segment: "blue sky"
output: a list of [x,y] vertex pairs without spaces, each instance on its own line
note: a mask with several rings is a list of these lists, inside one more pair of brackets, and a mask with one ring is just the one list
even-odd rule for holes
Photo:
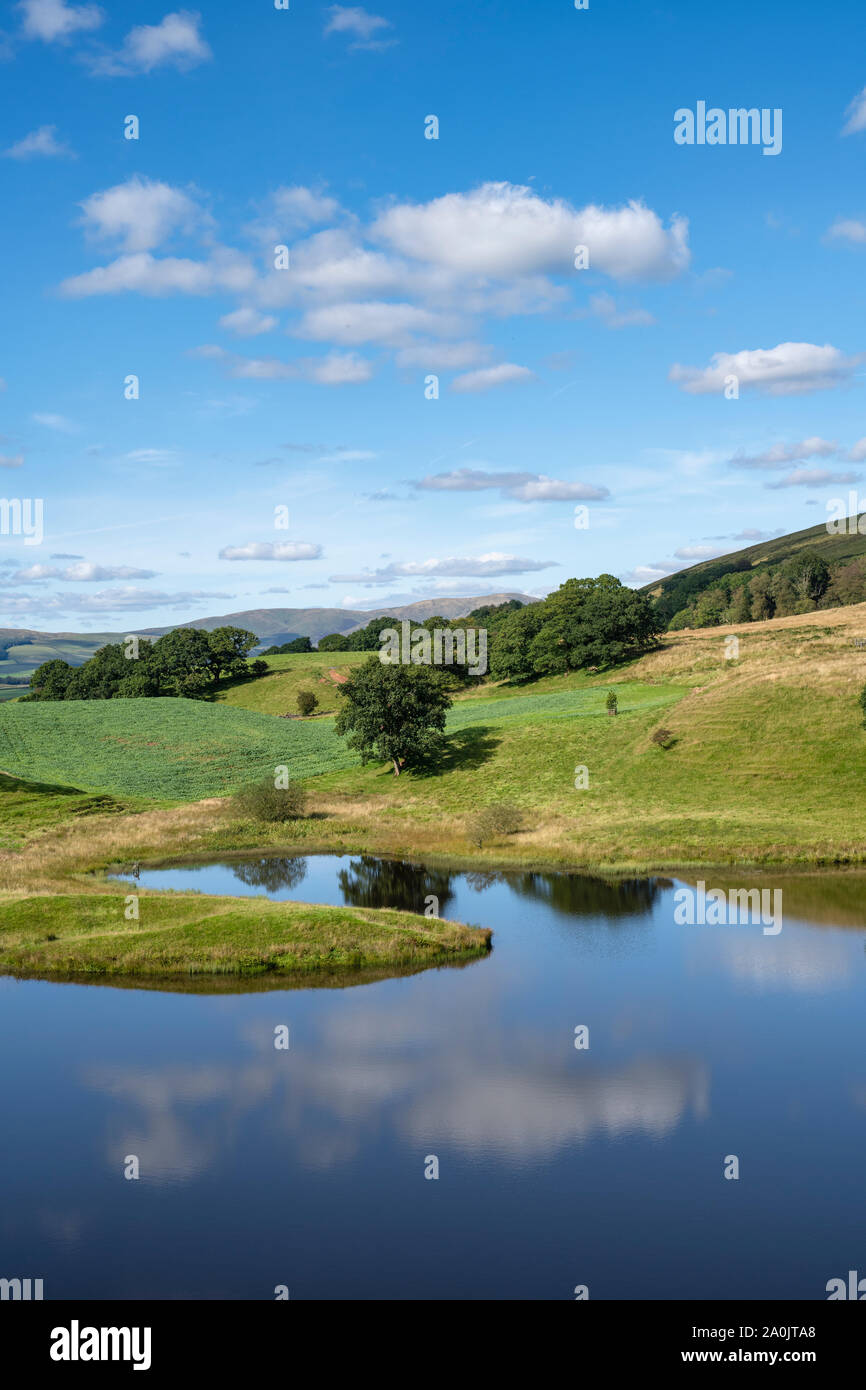
[[[596,0],[579,12],[570,0],[376,3],[369,7],[217,0],[182,11],[150,0],[108,5],[26,0],[0,9],[3,314],[0,341],[0,485],[6,498],[44,499],[44,542],[0,535],[0,624],[56,630],[122,630],[254,607],[375,606],[446,594],[545,593],[568,577],[609,571],[634,584],[761,538],[823,522],[828,501],[866,487],[864,260],[866,256],[866,65],[860,4],[730,3],[723,7]],[[676,144],[675,111],[706,108],[781,111],[782,150],[767,155],[760,144]],[[123,138],[127,116],[139,117],[139,140]],[[140,378],[140,399],[125,399],[127,376]],[[289,248],[289,268],[275,269],[275,246]],[[575,269],[575,246],[588,247],[589,268]],[[424,138],[427,117],[438,117],[439,139]],[[575,527],[575,506],[588,507],[587,528]]]

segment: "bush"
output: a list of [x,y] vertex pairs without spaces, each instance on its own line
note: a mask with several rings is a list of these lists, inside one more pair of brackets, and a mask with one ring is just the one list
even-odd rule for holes
[[317,707],[319,703],[317,696],[311,691],[305,690],[300,690],[297,695],[296,702],[301,715],[305,717],[310,715]]
[[470,842],[480,848],[485,844],[498,837],[517,833],[523,829],[524,817],[520,808],[510,803],[500,803],[483,806],[470,820],[467,827],[467,832]]
[[616,715],[617,713],[618,700],[615,692],[609,691],[606,698],[606,708],[609,715]]
[[863,713],[863,724],[866,728],[866,687],[865,685],[859,699],[860,706]]
[[260,782],[247,785],[234,795],[234,805],[241,815],[258,821],[274,823],[297,819],[303,815],[306,803],[306,795],[301,783],[291,781],[286,788],[275,787],[273,778],[267,778]]
[[250,663],[250,672],[257,676],[266,674],[269,670],[269,666],[267,661],[261,658],[258,658]]
[[669,730],[663,727],[655,730],[651,736],[651,741],[658,746],[664,749],[670,748],[674,740],[674,734]]

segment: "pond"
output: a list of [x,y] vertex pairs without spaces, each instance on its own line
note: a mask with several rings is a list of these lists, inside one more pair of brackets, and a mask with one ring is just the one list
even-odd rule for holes
[[[616,882],[574,874],[513,871],[477,874],[358,856],[281,857],[141,872],[137,890],[178,889],[421,910],[432,895],[442,916],[493,928],[493,953],[473,963],[343,988],[261,988],[253,981],[231,994],[0,979],[3,1115],[16,1117],[0,1137],[0,1276],[42,1278],[49,1298],[273,1299],[279,1285],[294,1299],[572,1299],[579,1285],[594,1299],[825,1299],[827,1281],[863,1266],[866,1235],[862,1183],[866,1133],[866,880],[857,873],[722,877],[705,872],[706,890],[756,887],[783,893],[780,931],[766,921],[683,917],[695,880],[636,878]],[[126,1178],[133,1157],[141,1176]]]

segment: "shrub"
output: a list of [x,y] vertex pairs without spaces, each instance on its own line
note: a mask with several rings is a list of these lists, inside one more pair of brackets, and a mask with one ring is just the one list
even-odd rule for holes
[[866,687],[865,685],[859,699],[860,706],[863,713],[863,722],[865,728],[866,726]]
[[616,693],[612,691],[609,691],[606,698],[606,708],[609,715],[617,715],[617,709],[618,701]]
[[269,670],[268,662],[260,657],[250,663],[250,672],[256,676],[266,674]]
[[234,805],[241,815],[258,821],[274,823],[297,819],[303,815],[307,798],[303,786],[297,782],[290,782],[286,788],[276,787],[272,778],[267,778],[260,782],[247,785],[234,795]]
[[296,702],[301,715],[305,717],[310,715],[317,707],[319,703],[317,696],[311,691],[305,690],[300,690],[297,695]]
[[468,823],[467,832],[470,842],[480,848],[485,844],[498,837],[518,833],[524,826],[524,817],[520,808],[510,803],[499,803],[485,806],[479,809]]
[[655,730],[651,736],[651,741],[658,746],[664,749],[669,748],[674,740],[674,734],[668,729],[662,727]]

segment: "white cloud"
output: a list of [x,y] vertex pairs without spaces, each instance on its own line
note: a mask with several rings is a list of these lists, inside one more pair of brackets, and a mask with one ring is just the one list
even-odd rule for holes
[[685,269],[689,262],[686,219],[675,217],[667,230],[655,212],[636,200],[614,210],[591,205],[578,210],[562,199],[545,201],[527,187],[502,182],[485,184],[468,193],[450,193],[425,204],[399,204],[382,213],[372,231],[402,254],[463,272],[504,277],[554,272],[574,274],[575,246],[588,246],[590,268],[618,278],[668,279]]
[[490,348],[476,342],[468,341],[453,343],[429,342],[421,341],[400,349],[395,355],[395,362],[400,367],[418,367],[432,371],[463,370],[487,361],[492,353]]
[[789,462],[814,457],[829,457],[838,452],[838,444],[834,441],[828,441],[818,436],[814,436],[797,442],[776,444],[756,455],[737,455],[729,461],[734,466],[757,470],[770,469],[783,469]]
[[0,454],[0,468],[15,469],[20,468],[24,463],[24,456],[21,454],[15,456]]
[[851,449],[847,455],[848,460],[854,462],[859,462],[866,461],[866,437],[859,440]]
[[88,232],[101,238],[120,240],[125,251],[134,252],[151,250],[177,231],[190,232],[203,221],[204,215],[195,201],[185,192],[168,184],[135,175],[126,182],[92,195],[82,203],[83,222]]
[[394,347],[406,346],[413,332],[438,334],[445,336],[459,332],[462,325],[454,318],[406,303],[367,302],[363,303],[341,303],[310,310],[305,314],[296,331],[299,336],[351,346],[369,342]]
[[208,262],[172,257],[156,258],[148,252],[140,252],[119,257],[108,265],[65,280],[59,288],[65,297],[76,298],[131,292],[157,297],[175,294],[206,295],[222,290],[243,293],[249,289],[255,278],[255,270],[240,253],[224,248],[214,253]]
[[847,108],[846,114],[848,118],[842,131],[844,135],[861,132],[866,128],[866,86],[852,101]]
[[669,373],[669,378],[690,394],[723,393],[728,376],[736,376],[740,390],[753,390],[772,396],[799,394],[840,386],[851,377],[861,357],[847,357],[838,349],[830,345],[785,342],[771,349],[746,350],[733,354],[721,352],[713,355],[710,366],[703,369],[674,364]]
[[33,131],[3,152],[5,157],[21,160],[37,157],[74,157],[73,151],[56,137],[57,126],[53,125],[45,125]]
[[195,12],[179,11],[165,16],[159,24],[137,26],[130,31],[119,51],[98,56],[91,61],[92,70],[99,75],[123,76],[150,72],[157,67],[168,66],[185,71],[211,58],[212,51],[200,32],[201,15]]
[[717,546],[697,544],[678,548],[674,552],[675,558],[683,560],[691,560],[695,562],[720,556],[726,553],[725,549]]
[[390,21],[382,17],[371,14],[361,7],[347,7],[336,4],[329,7],[330,19],[324,30],[325,36],[335,33],[351,35],[355,41],[350,47],[356,48],[377,49],[389,46],[394,40],[378,39],[374,37],[383,30],[393,27]]
[[250,543],[244,546],[224,547],[219,553],[219,558],[234,561],[254,560],[265,561],[293,561],[310,560],[318,558],[322,554],[321,545],[308,543],[272,543]]
[[497,488],[507,497],[525,502],[542,501],[601,500],[609,496],[609,489],[576,482],[567,482],[528,472],[489,472],[477,469],[463,468],[447,473],[429,476],[412,485],[419,490],[474,492]]
[[245,337],[255,336],[271,331],[277,326],[278,320],[272,316],[266,316],[249,307],[242,307],[235,311],[225,315],[219,319],[220,326],[237,335]]
[[414,562],[395,562],[375,570],[354,574],[330,576],[329,583],[382,584],[391,582],[394,578],[411,576],[429,578],[440,576],[453,577],[476,576],[490,577],[538,571],[556,566],[554,561],[537,561],[498,552],[492,552],[475,558],[465,557],[452,557]]
[[298,231],[329,221],[340,213],[340,204],[336,199],[300,185],[277,188],[260,207],[260,217],[246,229],[249,234],[267,243],[279,242],[284,234]]
[[103,23],[104,13],[96,4],[71,5],[62,0],[22,0],[18,7],[22,13],[22,26],[25,37],[50,42],[67,40],[73,33],[93,31]]
[[102,615],[132,611],[141,611],[167,607],[175,609],[187,609],[192,602],[204,599],[230,600],[234,595],[219,592],[195,591],[173,593],[155,592],[131,586],[124,586],[120,588],[100,590],[93,594],[83,595],[65,593],[59,594],[4,596],[4,607],[10,612],[52,617],[69,613],[94,613]]
[[846,240],[854,244],[866,244],[866,223],[852,219],[837,219],[827,233],[828,238]]
[[335,352],[321,359],[304,359],[301,364],[306,379],[321,385],[333,386],[361,383],[370,379],[373,374],[373,367],[367,360],[359,358],[353,353],[341,354]]
[[483,392],[490,389],[516,382],[523,382],[533,378],[535,374],[529,368],[510,363],[502,363],[491,367],[482,368],[456,377],[450,384],[450,389],[459,393],[470,393]]
[[798,486],[820,486],[830,484],[848,484],[858,481],[860,475],[853,472],[833,472],[822,469],[803,469],[795,470],[785,477],[776,482],[766,483],[765,487],[775,490]]
[[14,582],[29,582],[50,579],[58,579],[70,582],[92,582],[125,579],[147,579],[156,577],[156,571],[125,566],[104,566],[91,562],[82,561],[64,568],[40,564],[18,571],[13,577]]
[[651,313],[640,309],[630,310],[623,310],[618,308],[614,299],[606,293],[599,293],[590,298],[590,312],[604,322],[609,329],[618,329],[629,326],[653,325],[656,321]]
[[35,422],[45,427],[61,433],[73,433],[77,431],[78,427],[74,422],[59,414],[47,413],[34,413],[32,417]]

